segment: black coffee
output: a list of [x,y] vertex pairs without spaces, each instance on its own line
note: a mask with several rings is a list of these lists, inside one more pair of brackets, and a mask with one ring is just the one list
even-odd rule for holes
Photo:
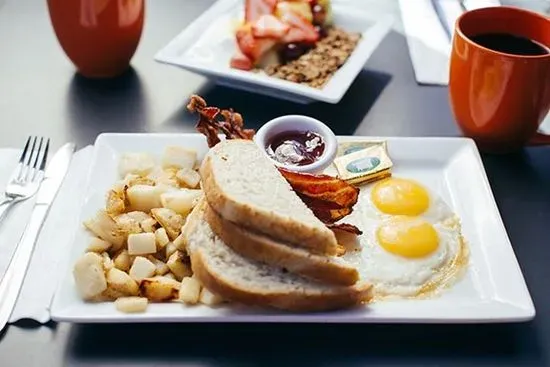
[[504,33],[485,33],[487,34],[482,34],[471,37],[472,41],[482,46],[495,51],[511,54],[518,55],[537,56],[549,54],[550,50],[545,46],[537,42],[527,38]]

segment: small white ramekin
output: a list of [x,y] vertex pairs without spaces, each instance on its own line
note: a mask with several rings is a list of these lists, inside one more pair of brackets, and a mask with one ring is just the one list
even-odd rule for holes
[[[314,173],[319,173],[326,169],[333,161],[336,155],[337,149],[337,140],[335,135],[330,128],[319,120],[307,116],[299,115],[286,115],[271,120],[262,126],[255,135],[254,140],[259,147],[263,150],[268,157],[276,166],[299,172]],[[310,131],[316,133],[322,137],[325,145],[325,149],[321,156],[314,162],[310,164],[300,166],[281,163],[271,158],[267,153],[266,148],[271,138],[280,133],[298,131],[303,132]]]

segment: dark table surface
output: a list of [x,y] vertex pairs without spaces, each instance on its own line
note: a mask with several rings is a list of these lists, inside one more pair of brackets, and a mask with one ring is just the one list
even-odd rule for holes
[[[485,325],[235,325],[75,325],[51,323],[43,327],[31,322],[20,322],[0,332],[0,366],[48,366],[71,365],[111,366],[172,365],[202,366],[307,365],[356,366],[369,364],[382,365],[550,365],[550,294],[545,278],[550,278],[550,245],[546,231],[550,215],[550,148],[537,148],[503,156],[483,156],[484,163],[494,194],[538,312],[534,321],[520,324]],[[404,36],[394,31],[386,37],[339,105],[320,104],[300,105],[214,86],[200,76],[153,62],[152,55],[213,2],[205,0],[157,0],[148,2],[145,30],[130,72],[116,80],[97,82],[86,80],[78,76],[60,48],[52,31],[44,0],[0,0],[0,147],[19,147],[29,133],[51,136],[56,147],[71,139],[81,147],[92,143],[100,132],[187,132],[193,130],[193,120],[185,111],[186,98],[192,93],[201,93],[212,105],[231,106],[242,112],[252,128],[280,114],[297,113],[315,116],[325,121],[339,134],[415,136],[455,136],[459,134],[450,113],[446,88],[419,86],[415,83]]]

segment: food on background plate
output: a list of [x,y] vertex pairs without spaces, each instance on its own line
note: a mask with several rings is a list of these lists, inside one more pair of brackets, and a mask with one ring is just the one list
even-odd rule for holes
[[330,0],[245,0],[245,15],[243,23],[239,25],[235,32],[237,48],[230,62],[231,67],[243,70],[262,70],[269,75],[279,78],[320,88],[344,64],[355,48],[360,38],[360,34],[349,33],[333,25],[331,5]]

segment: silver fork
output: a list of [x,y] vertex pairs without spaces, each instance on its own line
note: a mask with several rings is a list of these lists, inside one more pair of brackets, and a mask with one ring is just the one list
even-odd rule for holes
[[13,173],[7,186],[4,194],[4,198],[0,203],[0,222],[4,218],[6,213],[11,206],[16,203],[27,199],[35,195],[44,177],[44,171],[48,154],[50,139],[45,140],[44,137],[35,137],[29,136],[26,143],[18,164]]

